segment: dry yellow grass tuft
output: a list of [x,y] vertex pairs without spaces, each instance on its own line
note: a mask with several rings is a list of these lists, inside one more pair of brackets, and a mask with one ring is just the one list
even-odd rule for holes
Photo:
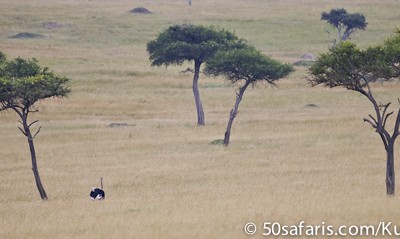
[[[302,67],[288,78],[278,83],[278,88],[256,86],[246,92],[232,130],[231,145],[227,148],[209,143],[222,138],[235,95],[235,88],[222,79],[199,78],[206,119],[206,127],[197,127],[191,84],[192,75],[178,72],[189,67],[150,68],[145,46],[162,29],[173,23],[213,24],[234,31],[267,54],[284,61],[293,62],[306,52],[317,54],[327,49],[330,39],[324,30],[327,26],[319,20],[320,13],[341,6],[352,12],[364,12],[369,23],[366,31],[356,33],[352,40],[364,46],[378,42],[393,32],[399,21],[399,2],[395,0],[319,1],[315,0],[283,1],[240,0],[195,1],[190,8],[186,1],[144,1],[140,0],[92,1],[70,0],[0,1],[0,49],[10,57],[34,57],[55,71],[72,79],[72,95],[66,100],[47,100],[39,105],[40,112],[30,117],[41,120],[42,130],[36,141],[39,169],[50,200],[42,203],[36,190],[30,166],[27,142],[17,128],[17,119],[13,112],[0,113],[0,238],[248,238],[242,230],[246,222],[253,221],[261,228],[263,221],[278,221],[284,224],[298,224],[302,219],[309,224],[376,224],[380,221],[391,221],[400,225],[399,197],[385,197],[385,152],[378,135],[361,119],[373,110],[368,101],[359,95],[340,89],[311,88],[305,80],[306,72]],[[397,82],[373,85],[381,102],[393,101],[393,110],[400,86]],[[101,202],[90,202],[89,191],[103,176],[107,198]],[[45,35],[40,39],[12,39],[6,38],[19,32],[31,32]],[[155,13],[148,15],[130,14],[130,10],[141,5]],[[56,22],[66,27],[51,29],[42,27],[44,22]],[[129,123],[136,126],[108,128],[109,123]],[[263,232],[256,232],[259,239]],[[318,107],[306,107],[312,103]]]

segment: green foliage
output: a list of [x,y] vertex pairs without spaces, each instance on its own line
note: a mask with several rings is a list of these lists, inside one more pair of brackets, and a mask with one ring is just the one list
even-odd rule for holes
[[243,47],[244,43],[243,40],[239,39],[235,34],[225,30],[212,27],[189,25],[183,24],[185,25],[175,25],[171,26],[167,29],[159,34],[155,40],[148,42],[147,47],[147,51],[149,52],[151,61],[153,66],[169,65],[174,64],[180,65],[185,61],[191,61],[193,60],[202,63],[211,57],[219,50],[224,50],[235,47]]
[[6,59],[6,55],[4,53],[0,52],[0,67],[4,62],[5,64]]
[[[366,19],[364,15],[360,13],[355,13],[351,14],[346,14],[342,20],[342,24],[347,27],[347,29],[359,29],[364,30],[366,27],[368,23],[367,24]],[[346,30],[348,31],[350,30]]]
[[329,53],[324,53],[320,55],[314,65],[309,68],[309,73],[313,76],[312,83],[314,85],[323,84],[329,87],[343,86],[349,89],[356,85],[360,85],[360,79],[353,77],[351,70],[355,68],[360,68],[362,62],[361,55],[361,50],[357,48],[355,44],[348,42],[343,42],[336,47],[330,49]]
[[244,48],[218,52],[213,58],[209,59],[206,63],[205,74],[215,76],[224,75],[229,81],[236,82],[242,80],[250,81],[252,83],[259,81],[266,81],[269,83],[273,83],[274,81],[287,76],[294,68],[290,65],[281,63],[264,55],[259,51],[252,47]]
[[7,59],[5,54],[1,52],[0,53],[0,76],[4,75],[5,70],[4,72],[4,70],[5,64]]
[[[321,15],[321,19],[326,21],[333,26],[338,30],[339,37],[338,42],[344,41],[348,39],[353,32],[357,29],[364,30],[368,24],[364,15],[360,13],[356,13],[350,14],[345,9],[341,8],[342,9],[333,9],[328,13],[324,11]],[[344,29],[344,32],[341,31]]]
[[17,58],[9,62],[5,61],[2,65],[2,69],[0,76],[0,110],[5,110],[11,108],[18,108],[24,110],[28,110],[38,101],[52,97],[66,97],[70,92],[70,88],[67,86],[69,79],[55,75],[53,72],[48,71],[48,68],[44,68],[40,67],[35,59],[27,59]]
[[14,78],[20,78],[34,76],[40,74],[41,69],[36,59],[28,59],[26,60],[18,57],[10,62],[7,63],[5,67],[5,73],[7,77]]
[[400,76],[400,70],[399,66],[400,62],[400,32],[389,38],[381,45],[373,46],[363,50],[358,48],[355,44],[348,42],[343,42],[334,48],[330,49],[328,53],[321,54],[314,65],[309,68],[309,72],[312,77],[311,80],[312,85],[322,84],[329,87],[333,87],[342,86],[350,90],[361,91],[363,87],[367,86],[369,82],[375,81],[379,79],[387,80],[396,77]]
[[342,8],[343,9],[331,9],[329,13],[325,12],[324,11],[321,15],[321,20],[325,20],[330,24],[337,28],[341,25],[342,21],[345,17],[347,15],[347,11],[346,10]]
[[384,42],[383,46],[385,60],[384,61],[392,68],[393,72],[392,71],[393,77],[398,77],[400,74],[400,29],[397,29],[395,35],[386,39]]

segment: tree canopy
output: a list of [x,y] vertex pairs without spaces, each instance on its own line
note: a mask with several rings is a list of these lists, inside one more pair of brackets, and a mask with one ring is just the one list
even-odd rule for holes
[[369,82],[376,81],[380,79],[390,79],[400,76],[400,31],[395,35],[385,40],[383,44],[369,47],[364,50],[360,49],[353,43],[347,42],[343,42],[336,47],[331,49],[328,53],[324,53],[319,56],[317,61],[308,69],[313,78],[310,78],[312,85],[322,84],[329,87],[334,87],[341,86],[347,89],[362,92]]
[[234,33],[211,26],[210,27],[187,24],[183,25],[173,25],[159,34],[155,40],[148,42],[147,49],[150,55],[151,64],[154,66],[169,65],[174,64],[179,65],[186,61],[197,61],[202,63],[215,54],[218,50],[222,50],[232,48],[244,46],[244,41],[238,38]]
[[36,59],[27,59],[17,58],[9,62],[4,59],[0,72],[0,101],[1,105],[0,110],[13,109],[28,110],[38,101],[52,97],[66,97],[70,91],[68,84],[68,78],[57,76],[46,67],[43,68],[39,66]]
[[223,75],[229,80],[233,82],[244,80],[250,83],[265,81],[266,82],[272,84],[277,80],[286,76],[293,71],[293,67],[288,64],[283,64],[263,54],[259,51],[252,47],[245,47],[247,48],[234,49],[227,51],[220,51],[212,58],[207,61],[204,72],[208,75],[216,76]]
[[335,44],[345,40],[349,39],[351,34],[357,29],[364,30],[368,24],[364,15],[360,13],[348,13],[345,9],[341,8],[342,9],[331,9],[330,12],[323,12],[321,15],[321,19],[326,21],[338,30],[338,42],[335,42]]

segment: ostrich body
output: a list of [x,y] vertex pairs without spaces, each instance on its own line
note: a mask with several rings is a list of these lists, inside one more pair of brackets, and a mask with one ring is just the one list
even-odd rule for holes
[[101,200],[105,199],[105,193],[103,189],[103,179],[102,177],[100,178],[101,188],[96,188],[94,187],[90,193],[90,196],[91,200]]

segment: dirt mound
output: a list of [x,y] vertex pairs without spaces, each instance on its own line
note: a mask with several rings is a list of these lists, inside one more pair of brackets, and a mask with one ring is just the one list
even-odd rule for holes
[[149,10],[143,7],[138,7],[133,9],[129,12],[133,13],[146,14],[152,14],[154,13]]
[[19,33],[15,35],[9,37],[9,38],[20,39],[28,39],[41,38],[45,37],[43,35],[36,33],[22,32],[20,33]]
[[224,144],[224,140],[222,139],[215,139],[217,140],[214,140],[208,144],[212,145],[223,145]]

